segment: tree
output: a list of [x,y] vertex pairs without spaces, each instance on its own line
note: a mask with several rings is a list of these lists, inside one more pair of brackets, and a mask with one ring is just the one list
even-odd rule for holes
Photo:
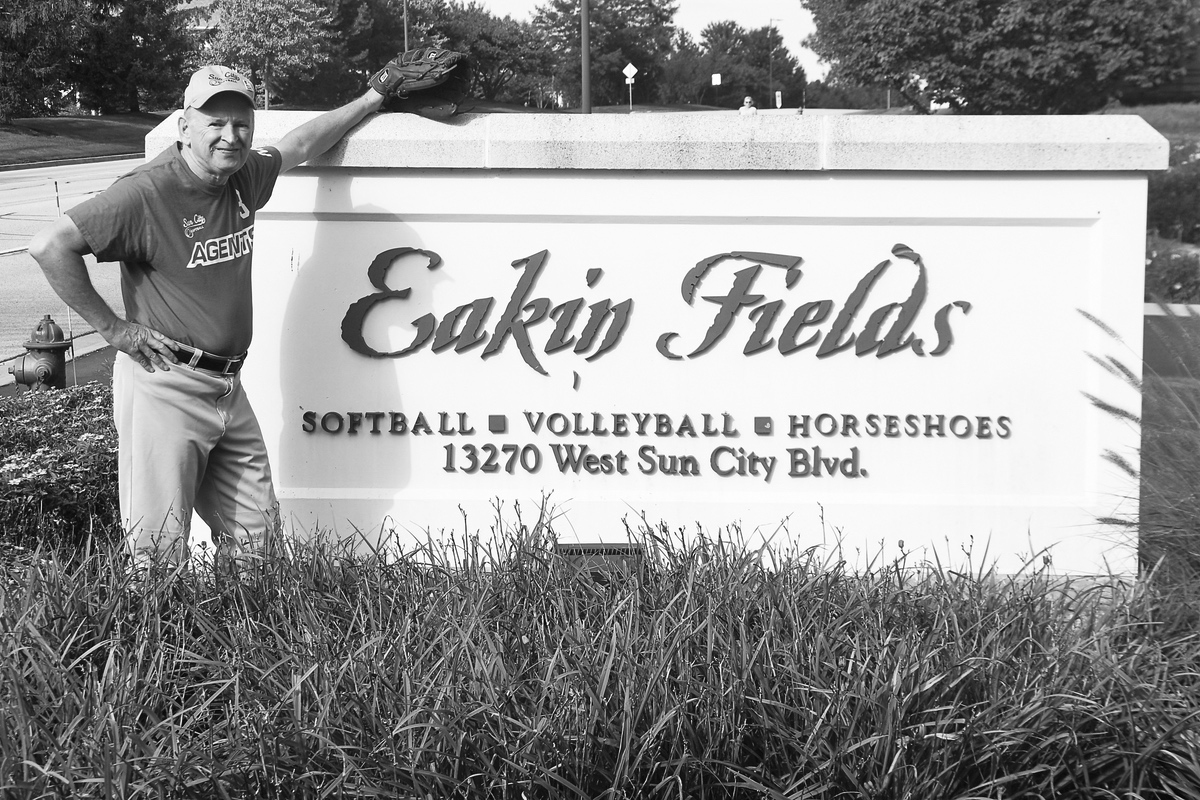
[[0,0],[0,122],[7,122],[14,117],[48,115],[61,108],[71,88],[68,79],[71,54],[77,44],[80,27],[76,22],[85,12],[85,0]]
[[657,102],[665,104],[697,104],[703,102],[705,93],[710,84],[710,74],[707,69],[708,64],[702,51],[687,32],[682,30],[677,32],[670,51],[663,63],[657,86]]
[[711,73],[721,73],[721,86],[710,91],[710,99],[714,104],[729,107],[740,106],[744,96],[756,97],[761,107],[774,107],[774,91],[782,92],[785,105],[797,107],[803,104],[806,75],[796,60],[782,44],[782,38],[775,28],[770,26],[748,31],[732,21],[721,21],[708,24],[702,32],[702,55]]
[[529,90],[531,77],[534,83],[548,83],[552,74],[553,56],[540,42],[532,24],[515,21],[509,16],[502,18],[495,16],[474,0],[464,3],[459,0],[448,0],[437,5],[432,11],[429,34],[445,47],[465,53],[471,58],[474,93],[488,100],[520,101]]
[[207,44],[212,60],[245,70],[264,93],[264,107],[270,109],[270,95],[277,79],[312,78],[317,65],[330,60],[335,41],[331,29],[333,21],[329,9],[314,0],[217,0],[215,7],[220,14],[218,34]]
[[758,83],[755,71],[746,59],[748,47],[746,31],[734,21],[717,21],[709,24],[701,31],[701,47],[708,66],[708,72],[721,75],[721,83],[711,88],[709,98],[710,104],[731,107],[741,106],[743,97]]
[[72,58],[71,76],[80,93],[80,104],[107,113],[121,111],[140,112],[143,98],[154,106],[175,100],[182,94],[186,70],[194,45],[186,29],[186,15],[180,12],[175,0],[91,0],[87,24],[82,33],[82,39]]
[[833,63],[835,78],[852,84],[894,86],[919,108],[929,101],[946,103],[963,113],[1081,113],[1097,109],[1129,87],[1149,87],[1178,75],[1194,43],[1199,11],[1191,0],[953,0],[799,0],[813,14],[816,30],[805,43],[821,57]]
[[[368,78],[404,48],[404,0],[323,0],[331,23],[324,58],[307,70],[275,74],[274,83],[277,91],[290,105],[329,108],[338,106],[364,91]],[[408,0],[411,39],[415,42],[425,39],[429,0]]]
[[[632,62],[639,70],[633,92],[635,101],[644,102],[658,95],[658,82],[661,71],[670,53],[676,5],[670,0],[589,0],[592,101],[603,106],[624,103],[628,95],[623,68]],[[547,50],[555,56],[554,76],[569,104],[577,103],[581,90],[580,23],[581,6],[579,0],[552,0],[536,10],[533,21]]]
[[[474,93],[490,100],[522,100],[529,88],[528,83],[549,82],[550,53],[538,43],[538,37],[530,24],[494,16],[475,0],[407,0],[409,48],[427,45],[441,46],[467,53],[472,59]],[[363,91],[369,77],[404,48],[405,6],[404,0],[320,0],[326,4],[330,33],[322,60],[304,72],[276,73],[272,87],[292,105],[330,107],[346,101]]]

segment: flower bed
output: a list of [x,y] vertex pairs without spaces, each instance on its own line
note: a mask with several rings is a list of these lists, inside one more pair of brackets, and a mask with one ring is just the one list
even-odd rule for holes
[[116,481],[116,436],[113,428],[111,389],[103,383],[90,383],[60,391],[26,392],[0,398],[0,544],[31,546],[44,542],[72,549],[81,547],[90,535],[111,536],[119,517]]

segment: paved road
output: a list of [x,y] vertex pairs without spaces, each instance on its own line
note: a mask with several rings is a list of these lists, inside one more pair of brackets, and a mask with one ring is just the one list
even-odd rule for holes
[[0,172],[0,252],[23,246],[31,234],[47,222],[58,216],[59,212],[104,189],[117,177],[140,163],[141,159],[126,159],[93,163],[15,170]]
[[[140,163],[140,159],[124,160],[0,172],[0,361],[0,386],[13,382],[7,359],[25,352],[22,346],[44,314],[49,314],[66,330],[73,329],[78,335],[89,327],[72,314],[46,283],[39,268],[23,249],[32,235],[58,217],[60,213],[105,188],[117,177]],[[98,264],[89,256],[89,270],[100,293],[119,313],[123,313],[119,287],[118,267],[114,264]],[[97,335],[91,335],[76,344],[84,352],[104,343]]]

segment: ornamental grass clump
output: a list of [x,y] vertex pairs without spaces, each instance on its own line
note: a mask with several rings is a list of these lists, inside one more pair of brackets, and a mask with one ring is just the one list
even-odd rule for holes
[[650,798],[1200,797],[1200,645],[1195,634],[1196,606],[1165,598],[1153,585],[1070,581],[1041,572],[1009,577],[897,562],[859,572],[803,551],[764,553],[741,547],[735,530],[718,537],[642,525],[633,530],[645,554],[622,567],[588,568],[556,552],[547,518],[497,524],[487,545],[467,536],[401,555],[318,541],[213,573],[185,567],[134,579],[113,550],[70,561],[35,552],[7,565],[0,601],[0,795],[18,797],[147,797]]
[[[1156,342],[1158,370],[1148,363],[1140,379],[1116,356],[1093,358],[1134,392],[1138,403],[1088,396],[1098,409],[1139,428],[1138,465],[1118,453],[1108,452],[1105,457],[1128,475],[1139,494],[1138,514],[1102,520],[1125,530],[1136,542],[1141,570],[1163,586],[1190,589],[1200,581],[1200,315],[1192,307],[1158,304],[1162,313],[1147,326],[1147,348]],[[1088,314],[1083,315],[1111,337],[1119,348],[1125,344],[1111,328]]]

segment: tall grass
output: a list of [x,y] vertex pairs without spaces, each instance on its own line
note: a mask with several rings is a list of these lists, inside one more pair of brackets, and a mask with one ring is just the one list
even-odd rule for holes
[[1159,579],[1173,584],[1200,585],[1200,434],[1200,380],[1190,377],[1150,375],[1145,378],[1146,389],[1143,399],[1143,413],[1140,482],[1142,511],[1136,527],[1141,561],[1146,568],[1155,570]]
[[[1093,356],[1098,363],[1137,392],[1141,408],[1092,396],[1092,403],[1104,412],[1137,426],[1140,432],[1139,464],[1136,468],[1118,454],[1109,453],[1106,458],[1128,474],[1139,493],[1138,514],[1103,521],[1123,527],[1137,544],[1140,566],[1149,578],[1165,588],[1200,591],[1200,314],[1188,306],[1179,307],[1160,303],[1161,316],[1148,318],[1146,330],[1147,363],[1140,377],[1118,358]],[[1083,314],[1123,347],[1120,337],[1099,319]]]
[[1200,797],[1200,650],[1195,603],[1167,600],[1153,585],[1065,582],[1042,572],[1008,577],[894,563],[861,574],[802,552],[774,553],[772,567],[730,538],[682,538],[659,526],[633,530],[648,551],[637,569],[581,572],[552,548],[545,518],[496,531],[489,550],[471,539],[402,557],[355,556],[349,548],[313,542],[233,572],[182,569],[134,579],[107,548],[67,562],[46,553],[9,555],[0,602],[0,784],[7,797],[140,797],[661,798]]

